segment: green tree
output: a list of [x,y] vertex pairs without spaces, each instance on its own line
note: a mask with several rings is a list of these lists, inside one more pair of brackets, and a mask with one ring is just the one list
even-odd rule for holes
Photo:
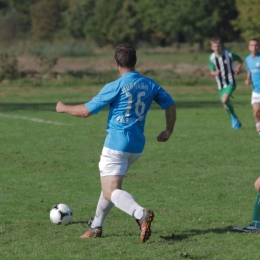
[[238,18],[239,19],[234,20],[233,23],[236,29],[241,31],[241,36],[244,40],[248,41],[252,38],[260,38],[260,21],[259,17],[260,9],[260,5],[259,0],[236,0],[236,7],[239,13]]
[[9,9],[10,10],[15,13],[19,14],[19,15],[22,20],[22,22],[24,30],[22,33],[26,32],[27,33],[31,28],[31,24],[30,9],[31,5],[32,5],[39,1],[40,0],[25,0],[21,1],[11,0],[6,0],[8,1]]
[[20,38],[24,38],[24,34],[22,33],[26,33],[26,26],[23,18],[24,18],[21,14],[16,12],[17,11],[9,11],[0,17],[0,41],[3,43],[7,43],[9,44]]
[[133,44],[136,43],[136,40],[141,31],[138,13],[137,11],[138,5],[137,7],[138,0],[96,0],[93,15],[86,24],[85,29],[85,35],[89,37],[93,40],[100,46],[104,45],[109,44],[115,45],[119,43],[126,42]]
[[9,10],[8,9],[10,5],[9,6],[9,1],[7,0],[0,0],[0,15],[1,15],[5,12],[7,11],[5,10]]
[[130,44],[135,45],[137,44],[139,37],[141,37],[142,33],[141,32],[142,27],[141,29],[140,17],[138,13],[138,6],[137,1],[131,0],[125,0],[115,16],[115,20],[112,23],[110,28],[109,29],[107,37],[108,41],[114,45],[116,45],[123,42],[126,42]]
[[235,0],[220,0],[216,1],[200,0],[193,0],[191,1],[187,1],[185,8],[182,9],[183,11],[181,15],[182,19],[183,28],[183,32],[187,41],[193,43],[197,41],[200,45],[201,50],[204,46],[204,40],[214,36],[222,37],[223,41],[233,40],[236,35],[232,25],[232,20],[236,18],[237,12],[235,5]]
[[33,39],[38,40],[53,40],[56,34],[59,30],[63,28],[63,17],[62,15],[68,6],[68,2],[65,0],[40,0],[31,6],[32,29],[32,35]]
[[93,19],[94,13],[95,4],[96,0],[74,0],[74,1],[70,3],[70,8],[65,12],[64,17],[65,24],[66,28],[71,36],[76,39],[85,39],[86,37],[85,32],[85,28],[88,23]]
[[31,22],[29,14],[30,6],[38,0],[26,0],[22,1],[8,0],[0,0],[0,42],[10,43],[18,39],[25,39],[29,32],[31,27]]
[[163,45],[170,45],[174,42],[179,42],[180,35],[182,30],[182,17],[181,15],[183,11],[182,9],[185,8],[185,4],[179,0],[175,1],[167,0],[163,0],[159,1],[155,0],[143,0],[139,2],[139,14],[141,18],[141,21],[144,38],[141,40],[147,41],[151,43]]
[[139,2],[139,9],[142,16],[142,27],[147,39],[151,42],[155,41],[163,45],[169,45],[173,43],[182,40],[192,43],[198,42],[200,44],[200,48],[204,48],[204,41],[210,37],[215,36],[219,36],[225,40],[229,40],[236,36],[233,28],[231,22],[237,15],[237,13],[234,2],[236,0],[220,0],[216,1],[200,0],[177,0],[173,1],[169,0],[163,0],[159,1],[155,0],[143,0]]

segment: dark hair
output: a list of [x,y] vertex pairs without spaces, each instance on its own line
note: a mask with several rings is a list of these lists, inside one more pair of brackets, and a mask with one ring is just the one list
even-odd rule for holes
[[136,54],[136,50],[131,45],[127,44],[124,44],[117,46],[115,50],[115,54],[114,57],[117,62],[121,67],[132,68],[135,66],[137,59]]
[[255,38],[251,38],[253,39],[250,39],[249,43],[251,41],[256,41],[259,45],[259,40]]

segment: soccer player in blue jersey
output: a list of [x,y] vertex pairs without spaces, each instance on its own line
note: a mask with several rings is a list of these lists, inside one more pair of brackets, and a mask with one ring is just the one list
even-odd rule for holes
[[66,105],[59,101],[56,106],[56,111],[60,113],[66,113],[74,116],[83,117],[88,117],[99,112],[106,107],[109,106],[107,129],[107,134],[100,159],[99,166],[101,185],[102,189],[96,210],[95,218],[90,223],[90,227],[80,238],[93,238],[102,236],[102,227],[106,217],[114,205],[119,209],[136,219],[141,231],[140,237],[142,242],[146,242],[149,238],[151,234],[151,223],[154,217],[153,211],[140,206],[135,200],[132,195],[122,189],[123,180],[129,169],[135,161],[139,159],[143,151],[145,143],[144,129],[147,114],[154,100],[165,112],[166,127],[157,137],[157,141],[164,142],[169,139],[173,131],[176,119],[176,110],[175,103],[171,96],[159,85],[153,80],[143,76],[135,70],[135,65],[137,60],[136,51],[131,45],[119,45],[115,50],[115,62],[121,77],[113,82],[106,84],[96,96],[90,101],[84,104],[72,106]]
[[259,41],[256,39],[251,39],[249,42],[248,48],[251,54],[246,57],[247,75],[245,82],[248,86],[252,80],[252,88],[251,103],[253,112],[254,120],[255,118],[256,128],[257,131],[260,135],[260,60],[259,45]]
[[[236,86],[235,75],[239,74],[243,63],[243,60],[236,54],[230,51],[223,49],[221,41],[219,38],[211,38],[211,48],[213,51],[209,58],[209,66],[211,75],[214,76],[218,85],[219,95],[224,108],[227,112],[231,120],[231,125],[233,129],[238,129],[242,126],[235,112],[232,104],[230,98],[235,90]],[[234,69],[234,61],[238,62],[237,66]]]

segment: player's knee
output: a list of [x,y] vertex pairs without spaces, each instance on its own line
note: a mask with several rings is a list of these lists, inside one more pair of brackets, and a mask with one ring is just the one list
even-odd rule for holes
[[229,97],[227,96],[223,96],[221,97],[221,101],[223,104],[227,104],[228,100],[229,102]]
[[228,106],[228,101],[226,100],[221,100],[222,104],[223,104],[223,108],[226,109]]
[[112,193],[119,188],[109,187],[104,188],[106,189],[102,188],[103,194],[103,196],[106,200],[111,201],[112,201]]
[[111,196],[112,192],[109,190],[103,190],[103,196],[106,200],[111,201]]
[[260,110],[256,110],[255,112],[254,110],[254,117],[259,120],[257,121],[260,121]]
[[260,187],[260,177],[258,177],[255,182],[254,185],[256,190],[259,191]]
[[222,102],[223,108],[226,109],[228,108],[227,103],[228,102]]

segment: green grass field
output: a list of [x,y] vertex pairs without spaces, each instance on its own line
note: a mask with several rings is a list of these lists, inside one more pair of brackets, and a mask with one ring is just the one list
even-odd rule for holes
[[[177,107],[177,119],[175,132],[167,143],[158,143],[155,137],[165,127],[164,112],[154,105],[148,115],[146,129],[147,143],[142,157],[129,172],[124,182],[124,189],[132,194],[140,205],[153,209],[155,213],[151,238],[147,243],[141,244],[139,236],[139,231],[134,219],[114,207],[105,223],[101,239],[78,239],[86,231],[88,218],[94,214],[100,191],[98,163],[105,136],[107,110],[87,119],[77,118],[55,112],[55,107],[58,100],[73,104],[87,101],[102,87],[59,87],[51,85],[46,87],[17,86],[13,83],[10,87],[0,86],[0,206],[0,259],[184,259],[203,260],[214,259],[225,260],[258,259],[260,235],[233,233],[230,228],[237,225],[249,225],[256,196],[253,186],[254,180],[260,175],[258,166],[260,138],[255,129],[250,102],[250,89],[244,89],[242,84],[237,88],[233,102],[237,113],[243,125],[240,130],[233,130],[229,120],[219,101],[215,84],[207,87],[166,87],[175,99]],[[55,226],[49,219],[49,211],[56,203],[67,203],[74,211],[73,223],[68,226]]]

